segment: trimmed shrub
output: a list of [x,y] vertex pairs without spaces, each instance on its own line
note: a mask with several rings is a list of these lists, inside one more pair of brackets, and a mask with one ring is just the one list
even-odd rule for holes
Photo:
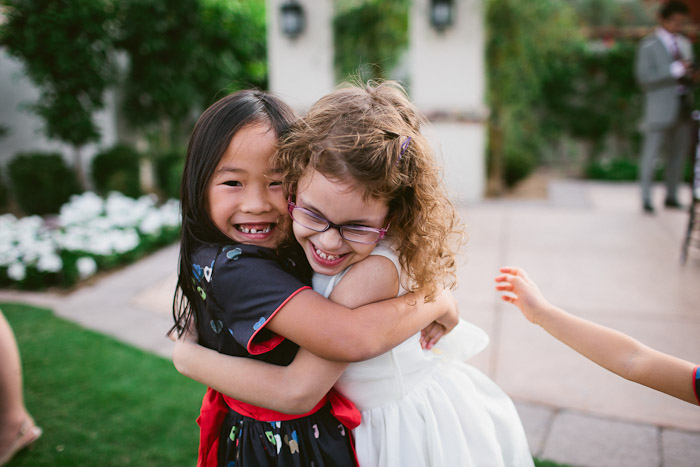
[[505,156],[503,172],[504,181],[507,187],[512,187],[525,178],[535,169],[537,162],[533,156],[528,152],[513,150],[509,148],[505,151]]
[[9,199],[8,198],[9,195],[8,190],[4,176],[4,171],[0,170],[0,212],[6,212],[8,208]]
[[129,197],[136,198],[142,195],[140,183],[140,154],[131,146],[124,144],[118,144],[113,147],[96,154],[92,162],[92,179],[98,192],[105,195],[112,191],[117,191]]
[[32,153],[18,153],[8,166],[11,191],[12,195],[20,209],[26,214],[34,214],[41,215],[58,213],[61,206],[69,200],[70,196],[81,191],[74,171],[66,165],[64,159],[60,153],[30,152]]
[[614,159],[606,159],[595,161],[588,163],[585,169],[585,174],[586,178],[596,180],[623,181],[633,181],[638,179],[638,166],[637,162],[628,159],[616,158]]
[[172,151],[158,155],[154,158],[154,162],[156,175],[156,180],[159,188],[166,198],[180,199],[180,193],[181,181],[185,158],[185,151]]

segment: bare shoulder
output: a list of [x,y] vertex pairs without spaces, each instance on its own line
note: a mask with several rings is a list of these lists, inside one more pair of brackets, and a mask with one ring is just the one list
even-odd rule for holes
[[335,288],[329,298],[335,302],[351,308],[355,308],[370,303],[390,298],[396,297],[399,290],[399,274],[393,262],[388,258],[377,255],[371,255],[351,267]]

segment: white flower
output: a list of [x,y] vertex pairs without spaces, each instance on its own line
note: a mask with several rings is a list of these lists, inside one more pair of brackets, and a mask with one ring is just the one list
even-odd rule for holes
[[139,245],[140,239],[135,229],[126,229],[122,231],[116,230],[112,233],[113,248],[118,253],[125,253],[134,249]]
[[140,231],[146,234],[153,235],[157,234],[161,231],[163,224],[163,214],[159,211],[150,211],[144,218],[141,222],[139,226]]
[[63,263],[60,257],[52,252],[51,253],[40,256],[36,266],[39,271],[43,272],[47,272],[54,273],[58,272],[62,269]]
[[17,262],[12,264],[8,267],[7,274],[9,278],[15,281],[22,281],[26,276],[26,269],[23,263]]
[[86,192],[79,195],[75,195],[71,197],[70,201],[62,206],[59,214],[60,224],[65,227],[70,225],[84,223],[102,214],[104,209],[104,200],[92,192]]
[[82,257],[77,260],[76,264],[80,278],[85,279],[95,274],[97,270],[97,265],[93,258],[89,257]]

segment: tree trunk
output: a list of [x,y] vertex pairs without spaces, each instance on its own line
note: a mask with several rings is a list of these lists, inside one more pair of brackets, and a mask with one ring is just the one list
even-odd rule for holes
[[89,191],[91,185],[88,181],[85,172],[82,161],[82,155],[81,146],[73,146],[73,165],[80,188],[84,191]]

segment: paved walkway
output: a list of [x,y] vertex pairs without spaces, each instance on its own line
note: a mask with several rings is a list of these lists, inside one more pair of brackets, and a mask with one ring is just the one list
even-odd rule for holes
[[[678,261],[681,241],[687,221],[687,213],[660,209],[654,217],[641,214],[636,184],[611,184],[558,180],[549,183],[547,199],[519,200],[490,200],[459,208],[470,231],[470,240],[463,256],[457,293],[464,318],[484,328],[491,337],[491,345],[471,362],[491,377],[516,400],[534,456],[572,465],[601,467],[700,466],[700,408],[624,380],[592,364],[526,321],[513,306],[501,302],[494,290],[492,278],[501,264],[524,266],[552,302],[576,314],[633,335],[650,346],[692,361],[700,361],[700,252],[695,253],[683,268]],[[174,245],[67,295],[24,293],[0,290],[0,301],[22,301],[52,308],[59,315],[169,359],[172,346],[164,336],[171,323],[170,312],[178,249]],[[687,190],[682,199],[687,203],[691,194]]]

